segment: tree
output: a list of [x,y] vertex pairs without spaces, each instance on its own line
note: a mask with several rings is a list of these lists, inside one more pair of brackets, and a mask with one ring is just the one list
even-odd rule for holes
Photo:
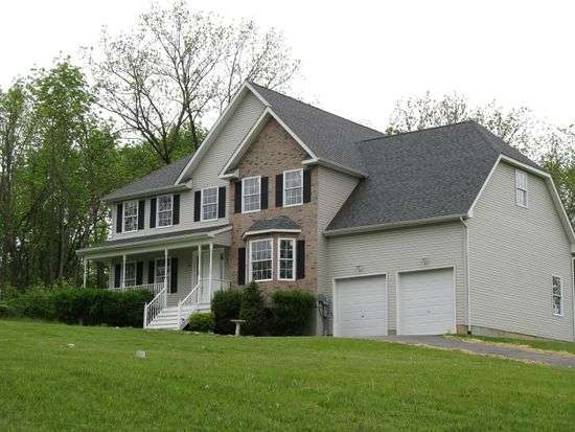
[[162,163],[171,163],[178,137],[188,133],[190,139],[188,153],[192,152],[202,143],[202,121],[209,115],[223,108],[245,79],[257,80],[272,88],[285,85],[299,68],[299,62],[292,59],[281,35],[273,30],[262,33],[253,22],[227,23],[214,15],[188,9],[182,0],[163,10],[156,5],[140,16],[136,28],[114,37],[104,31],[98,51],[91,51],[89,64],[96,86],[99,104],[122,121],[124,135],[137,133],[150,146]]

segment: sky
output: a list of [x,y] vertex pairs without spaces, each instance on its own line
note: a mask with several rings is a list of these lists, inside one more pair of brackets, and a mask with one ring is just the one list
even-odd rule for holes
[[[575,24],[575,1],[485,0],[481,1],[413,0],[298,1],[278,2],[254,0],[189,0],[191,8],[213,11],[227,18],[253,18],[263,28],[274,27],[283,32],[294,54],[303,63],[300,75],[292,85],[294,94],[327,110],[380,129],[385,127],[396,100],[430,91],[437,96],[456,91],[467,96],[472,103],[483,104],[494,99],[504,107],[528,106],[537,117],[562,126],[575,122]],[[0,87],[7,87],[18,75],[26,75],[32,67],[47,67],[60,53],[78,55],[79,47],[95,45],[104,24],[112,31],[124,30],[132,26],[138,14],[150,7],[150,0],[136,0],[7,0],[0,2]]]

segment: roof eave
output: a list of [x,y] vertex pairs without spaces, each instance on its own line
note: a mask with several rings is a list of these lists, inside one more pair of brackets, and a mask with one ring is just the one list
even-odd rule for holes
[[312,159],[303,160],[302,164],[305,165],[312,166],[316,165],[331,169],[336,171],[356,177],[361,179],[369,177],[367,174],[360,171],[349,168],[335,162],[319,158],[312,158]]
[[173,192],[178,192],[185,191],[191,189],[191,183],[184,183],[186,184],[171,185],[158,188],[149,189],[129,194],[124,194],[117,196],[107,196],[103,197],[101,201],[106,204],[111,204],[133,199],[141,198],[154,195]]

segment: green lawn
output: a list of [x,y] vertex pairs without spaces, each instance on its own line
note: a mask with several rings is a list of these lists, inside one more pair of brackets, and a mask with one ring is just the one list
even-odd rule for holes
[[533,348],[544,350],[561,352],[575,354],[575,343],[571,342],[560,341],[541,339],[522,339],[514,338],[492,337],[470,336],[468,337],[472,339],[476,339],[488,342],[501,343],[517,345],[521,345]]
[[[321,430],[325,431],[344,430],[570,430],[575,423],[575,371],[383,342],[321,338],[235,338],[145,331],[133,329],[94,328],[14,321],[0,321],[0,430],[98,430],[115,432],[125,430]],[[146,350],[146,359],[136,358],[135,350]]]

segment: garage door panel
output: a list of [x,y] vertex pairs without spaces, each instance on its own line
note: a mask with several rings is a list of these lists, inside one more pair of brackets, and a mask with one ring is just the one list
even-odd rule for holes
[[336,336],[349,337],[360,337],[386,335],[388,322],[388,310],[386,279],[384,275],[375,277],[367,277],[344,279],[336,282],[336,315],[335,330]]
[[421,335],[444,334],[452,331],[454,324],[454,299],[453,270],[449,269],[425,271],[400,274],[398,291],[399,333],[405,335]]

